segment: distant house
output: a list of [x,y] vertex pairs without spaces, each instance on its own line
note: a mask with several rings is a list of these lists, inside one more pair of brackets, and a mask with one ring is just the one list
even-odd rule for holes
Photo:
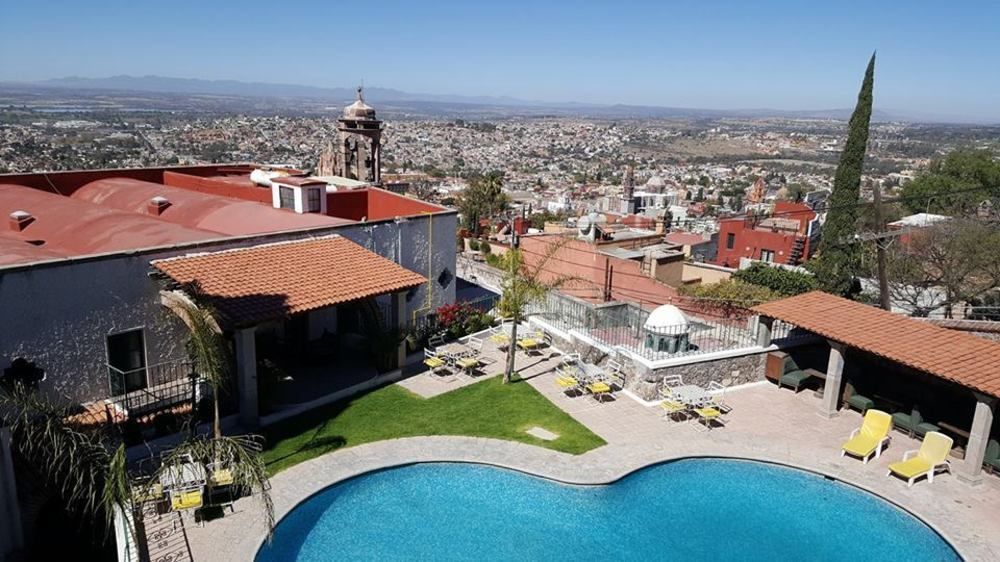
[[778,201],[769,215],[753,215],[723,220],[720,223],[717,254],[714,263],[727,267],[738,267],[741,258],[745,258],[786,265],[798,265],[809,259],[813,251],[819,233],[818,215],[808,205],[784,201]]

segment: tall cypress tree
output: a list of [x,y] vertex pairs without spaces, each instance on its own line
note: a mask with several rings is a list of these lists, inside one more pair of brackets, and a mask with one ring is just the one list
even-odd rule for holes
[[849,123],[848,136],[836,171],[833,191],[829,200],[829,210],[823,228],[818,257],[811,266],[825,292],[852,297],[859,289],[856,275],[860,267],[860,248],[853,240],[857,228],[861,178],[864,158],[868,141],[873,99],[873,80],[875,57],[873,53],[866,70],[856,106]]

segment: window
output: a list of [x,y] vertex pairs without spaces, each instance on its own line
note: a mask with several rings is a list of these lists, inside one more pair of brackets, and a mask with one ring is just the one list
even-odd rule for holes
[[106,340],[108,364],[112,393],[117,395],[142,389],[147,386],[144,334],[142,329],[138,329],[109,335]]
[[765,262],[772,263],[774,260],[775,255],[773,250],[762,249],[760,259]]
[[729,249],[733,249],[735,246],[735,240],[736,238],[735,233],[727,233],[726,244],[726,248]]
[[313,213],[317,213],[321,211],[320,189],[313,188],[308,190],[307,197],[308,197],[307,204],[307,212]]
[[295,210],[294,196],[294,192],[292,188],[280,186],[279,189],[279,208]]

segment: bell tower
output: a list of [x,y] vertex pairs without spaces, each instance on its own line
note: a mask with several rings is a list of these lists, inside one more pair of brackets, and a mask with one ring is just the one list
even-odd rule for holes
[[334,167],[340,176],[376,184],[381,184],[380,170],[381,164],[381,135],[383,128],[383,122],[377,119],[375,109],[365,103],[363,96],[363,89],[358,87],[356,101],[344,109],[342,117],[338,119],[338,126],[340,155]]

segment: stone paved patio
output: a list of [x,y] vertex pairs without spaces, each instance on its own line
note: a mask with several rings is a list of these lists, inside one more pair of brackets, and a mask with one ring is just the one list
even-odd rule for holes
[[[982,486],[971,488],[950,475],[943,475],[932,484],[920,482],[909,490],[903,481],[886,477],[886,466],[920,444],[897,431],[882,458],[865,465],[858,460],[839,457],[840,444],[860,422],[860,415],[850,411],[830,420],[818,416],[819,400],[807,391],[796,395],[763,382],[728,391],[725,398],[732,409],[726,426],[708,432],[698,431],[692,426],[662,419],[657,407],[650,407],[620,392],[615,400],[601,404],[587,397],[568,398],[553,384],[555,357],[546,357],[521,371],[530,384],[609,443],[579,457],[519,443],[472,437],[418,437],[379,442],[342,450],[306,462],[282,472],[273,479],[273,497],[279,518],[312,494],[335,482],[379,468],[429,461],[479,462],[515,469],[569,483],[588,484],[610,483],[646,465],[692,456],[738,457],[774,462],[820,472],[875,493],[911,511],[943,534],[967,560],[1000,560],[1000,478],[987,475]],[[237,502],[236,513],[201,527],[190,528],[188,534],[196,560],[251,560],[264,537],[264,523],[252,498]],[[433,395],[458,386],[420,376],[399,383],[422,394]]]

